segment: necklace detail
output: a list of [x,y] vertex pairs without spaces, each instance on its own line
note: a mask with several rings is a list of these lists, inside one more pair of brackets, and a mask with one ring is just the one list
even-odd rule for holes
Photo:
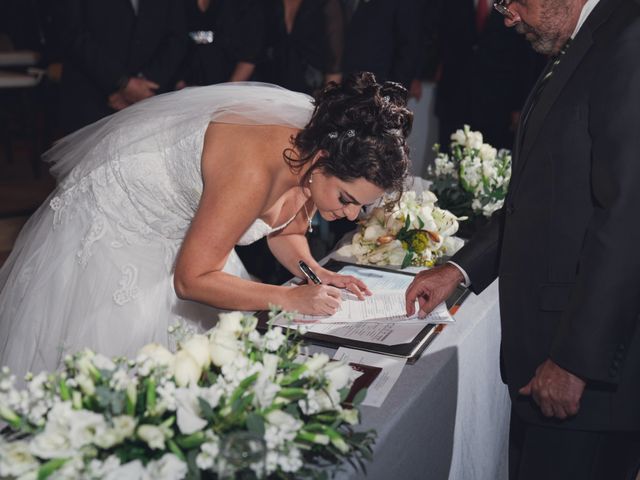
[[306,206],[306,201],[303,205],[304,211],[307,218],[308,226],[308,231],[309,233],[313,232],[312,219],[311,215],[310,217]]

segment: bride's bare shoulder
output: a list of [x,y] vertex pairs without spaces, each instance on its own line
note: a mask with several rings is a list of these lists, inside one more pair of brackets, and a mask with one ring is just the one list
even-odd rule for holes
[[219,176],[221,171],[233,172],[237,175],[243,170],[251,170],[252,175],[265,175],[271,177],[284,166],[283,157],[284,150],[292,146],[292,138],[299,131],[295,128],[273,125],[246,125],[212,122],[206,130],[202,155],[202,169],[205,176],[209,172]]

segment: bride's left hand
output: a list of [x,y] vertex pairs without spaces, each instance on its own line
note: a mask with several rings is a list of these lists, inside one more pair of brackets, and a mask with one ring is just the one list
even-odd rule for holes
[[318,274],[323,283],[331,285],[336,287],[345,289],[357,296],[359,300],[364,300],[365,296],[370,296],[372,293],[363,281],[353,276],[347,275],[343,275],[324,269]]

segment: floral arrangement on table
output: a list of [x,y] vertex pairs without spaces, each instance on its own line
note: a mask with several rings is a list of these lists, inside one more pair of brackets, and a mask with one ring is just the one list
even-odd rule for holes
[[[262,461],[246,466],[249,473],[280,478],[307,476],[319,478],[326,476],[323,466],[348,460],[361,467],[371,453],[374,432],[355,433],[351,426],[358,423],[358,411],[350,406],[342,406],[354,377],[351,367],[341,362],[330,362],[326,354],[315,354],[302,360],[300,337],[271,326],[263,336],[256,329],[256,317],[234,312],[220,315],[220,322],[206,335],[189,335],[183,332],[176,354],[157,344],[144,346],[135,360],[120,358],[110,359],[87,350],[68,356],[61,373],[29,375],[25,391],[14,388],[15,378],[6,367],[0,372],[0,415],[7,424],[0,439],[0,477],[26,479],[63,478],[150,479],[215,478],[225,460],[225,439],[239,432],[246,432],[263,445]],[[364,395],[361,391],[352,402],[356,406]]]
[[436,154],[435,165],[429,167],[427,178],[432,181],[431,190],[438,196],[441,206],[460,216],[466,216],[470,218],[487,218],[502,207],[507,191],[511,174],[511,152],[504,149],[499,150],[484,142],[480,132],[470,130],[468,124],[451,135],[450,153],[441,152],[438,143],[434,147]]
[[347,256],[355,256],[358,263],[384,266],[389,265],[404,268],[411,266],[433,266],[439,259],[450,256],[462,247],[464,241],[454,236],[458,229],[460,218],[437,206],[438,198],[432,192],[426,191],[420,193],[410,190],[403,193],[399,200],[386,193],[380,206],[373,208],[365,219],[360,221],[360,229],[352,238],[351,243],[339,249],[337,254]]

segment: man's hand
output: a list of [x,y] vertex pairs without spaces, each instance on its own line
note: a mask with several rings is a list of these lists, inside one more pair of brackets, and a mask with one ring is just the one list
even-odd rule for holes
[[120,91],[124,99],[127,103],[132,104],[155,95],[156,91],[160,86],[156,83],[141,77],[130,77],[126,85]]
[[108,104],[110,108],[117,111],[121,110],[130,105],[124,98],[119,91],[112,94],[108,97]]
[[529,383],[520,389],[519,394],[527,396],[531,395],[545,416],[563,419],[577,414],[580,406],[580,400],[586,385],[585,381],[560,367],[548,358],[544,363],[537,368],[536,373]]
[[418,273],[406,291],[406,311],[408,316],[415,314],[415,301],[418,300],[419,307],[418,318],[424,318],[429,313],[438,305],[444,301],[451,295],[458,285],[464,281],[464,277],[458,268],[451,264],[446,264]]

